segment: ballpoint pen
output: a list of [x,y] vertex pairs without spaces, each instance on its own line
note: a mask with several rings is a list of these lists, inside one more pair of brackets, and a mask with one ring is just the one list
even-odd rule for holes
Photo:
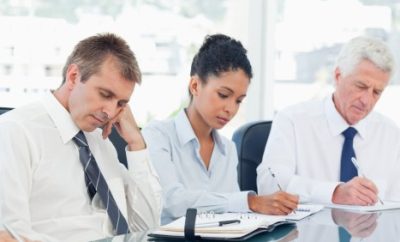
[[217,227],[226,225],[231,224],[240,223],[241,221],[237,219],[232,219],[234,220],[225,220],[221,221],[207,222],[198,224],[197,223],[195,227],[197,228],[206,227]]
[[283,190],[278,181],[275,175],[272,171],[270,167],[268,167],[269,172],[272,178],[275,180],[278,187],[280,191],[284,191]]
[[11,227],[6,224],[3,224],[4,227],[11,236],[18,242],[24,242],[24,241]]
[[[360,176],[364,177],[365,178],[366,178],[365,174],[362,172],[361,168],[358,163],[358,162],[355,157],[352,157],[351,160],[352,162],[356,168]],[[384,204],[382,200],[379,196],[378,197],[377,195],[378,199],[383,206]]]
[[[272,178],[275,180],[278,187],[280,191],[284,191],[283,190],[278,181],[278,180],[275,175],[272,171],[270,167],[268,167],[269,172]],[[293,213],[296,214],[296,212],[297,211],[293,210]]]

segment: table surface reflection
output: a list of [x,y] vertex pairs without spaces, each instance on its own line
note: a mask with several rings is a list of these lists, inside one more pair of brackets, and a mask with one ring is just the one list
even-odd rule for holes
[[[326,208],[319,212],[298,222],[294,225],[285,225],[277,227],[274,231],[260,234],[245,241],[254,242],[278,241],[281,242],[291,241],[302,242],[337,242],[360,241],[364,242],[371,241],[400,241],[400,209],[366,213],[362,213],[337,209],[330,209]],[[156,241],[171,241],[173,240],[159,239],[155,240],[147,236],[147,233],[134,233],[126,235],[97,241],[97,242],[104,242],[111,241],[116,242],[120,241],[133,242]]]

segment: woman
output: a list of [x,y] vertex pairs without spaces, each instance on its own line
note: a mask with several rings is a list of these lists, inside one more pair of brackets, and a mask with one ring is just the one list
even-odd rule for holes
[[281,191],[268,196],[258,196],[252,191],[240,191],[237,181],[237,153],[233,142],[219,135],[217,130],[223,127],[235,116],[241,103],[246,95],[252,73],[252,69],[244,48],[240,42],[221,34],[206,37],[204,42],[199,51],[195,56],[192,63],[189,87],[190,102],[188,107],[180,112],[176,117],[170,120],[158,122],[153,122],[142,131],[147,143],[152,161],[159,175],[163,189],[163,202],[162,225],[185,214],[187,207],[196,208],[202,211],[227,212],[245,212],[252,211],[261,213],[281,215],[289,213],[297,207],[298,197]]

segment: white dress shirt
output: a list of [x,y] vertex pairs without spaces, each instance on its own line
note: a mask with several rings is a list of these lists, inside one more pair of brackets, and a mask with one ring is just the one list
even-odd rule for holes
[[[11,226],[20,234],[34,240],[47,241],[85,241],[98,239],[114,235],[112,225],[98,194],[90,201],[86,187],[83,168],[79,158],[79,150],[72,140],[79,130],[66,110],[51,93],[42,100],[14,110],[0,116],[0,201],[2,220]],[[159,223],[161,211],[161,189],[157,175],[148,158],[147,150],[132,152],[127,151],[129,171],[118,161],[116,150],[108,139],[102,140],[101,129],[92,132],[85,134],[90,148],[104,176],[120,210],[127,220],[131,231],[137,231],[157,227]]]
[[[288,192],[300,195],[300,202],[308,201],[326,203],[330,203],[334,189],[340,182],[340,161],[344,138],[341,133],[349,126],[336,109],[331,95],[323,100],[315,101],[310,101],[290,107],[278,113],[273,122],[272,129],[267,143],[262,162],[257,169],[257,178],[258,190],[260,194],[269,194],[277,191],[276,181]],[[400,133],[398,127],[392,122],[383,116],[375,112],[371,112],[368,116],[353,126],[358,132],[354,139],[354,148],[358,162],[365,176],[373,181],[377,185],[381,198],[388,200],[400,200],[400,186],[398,177],[400,173]],[[268,171],[268,166],[272,169],[278,179],[272,179]]]
[[196,208],[202,211],[229,212],[248,212],[247,196],[248,192],[241,192],[238,185],[237,176],[237,167],[238,159],[236,149],[233,142],[221,136],[214,129],[213,136],[215,143],[208,169],[205,165],[199,153],[200,145],[185,112],[182,110],[175,118],[164,121],[155,121],[149,124],[142,132],[147,144],[152,161],[159,175],[163,189],[163,201],[162,224],[168,223],[172,220],[185,215],[187,208]]

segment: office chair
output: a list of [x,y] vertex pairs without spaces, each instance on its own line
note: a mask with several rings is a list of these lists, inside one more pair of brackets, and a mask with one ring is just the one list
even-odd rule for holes
[[265,147],[270,131],[272,125],[272,121],[256,121],[244,125],[238,128],[233,134],[232,139],[236,146],[238,154],[238,178],[239,186],[242,191],[247,190],[252,190],[257,192],[257,174],[256,170],[257,166],[261,163]]
[[[127,144],[118,133],[115,129],[114,127],[112,130],[112,132],[109,137],[110,140],[113,144],[117,151],[119,161],[127,167],[127,159],[126,155],[125,148]],[[12,108],[4,107],[0,107],[0,115],[8,111],[12,110]]]
[[8,111],[12,110],[12,108],[6,107],[0,107],[0,115]]
[[127,144],[125,140],[118,134],[117,130],[116,130],[113,126],[112,131],[108,138],[113,144],[117,152],[119,161],[126,167],[128,167],[127,162],[127,160],[125,148]]

